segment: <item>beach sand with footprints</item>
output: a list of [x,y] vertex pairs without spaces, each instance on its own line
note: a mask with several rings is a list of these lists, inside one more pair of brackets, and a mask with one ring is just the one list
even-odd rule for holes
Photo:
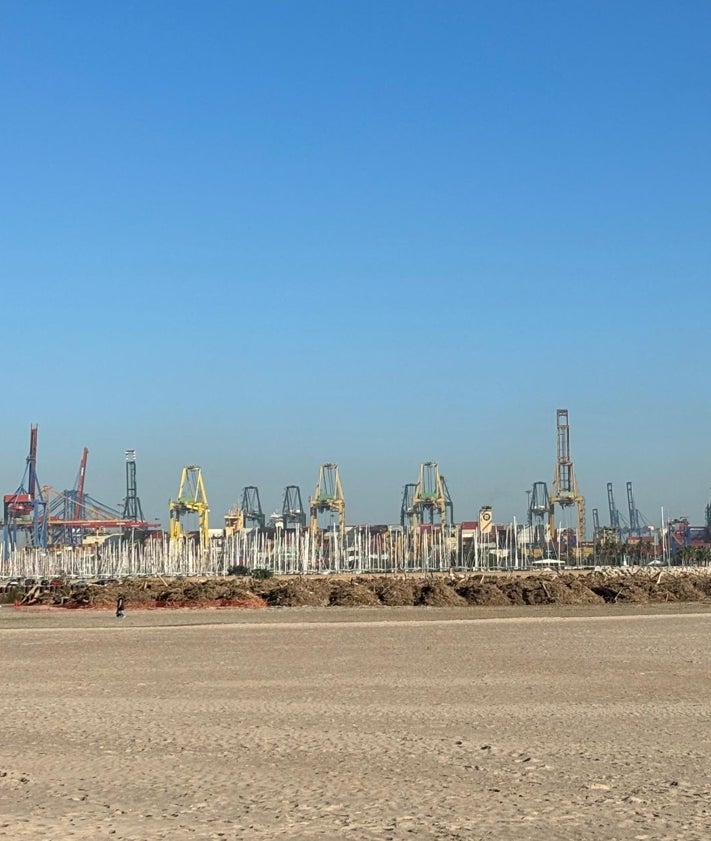
[[108,611],[22,610],[0,607],[0,659],[2,664],[0,778],[0,839],[117,839],[365,839],[596,839],[707,839],[711,821],[711,605],[656,606],[607,605],[514,608],[311,608],[247,610],[138,611],[130,606],[122,621]]

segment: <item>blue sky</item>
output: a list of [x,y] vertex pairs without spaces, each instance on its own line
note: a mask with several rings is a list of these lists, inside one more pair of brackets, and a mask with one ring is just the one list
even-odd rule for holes
[[146,515],[164,520],[184,464],[202,465],[215,526],[246,485],[259,485],[265,509],[277,508],[287,483],[312,492],[321,462],[339,463],[350,522],[395,522],[403,484],[415,480],[419,462],[437,459],[453,493],[456,519],[474,519],[481,504],[493,504],[497,520],[525,516],[526,488],[554,473],[556,407],[570,409],[573,459],[588,506],[606,511],[605,484],[614,481],[621,504],[626,480],[633,481],[639,509],[652,521],[661,509],[701,522],[711,483],[707,444],[711,413],[704,375],[709,346],[711,227],[711,6],[707,3],[607,2],[286,2],[4,3],[0,6],[0,101],[2,105],[0,223],[1,320],[4,350],[0,477],[10,492],[22,476],[30,422],[39,422],[39,474],[42,484],[72,487],[83,445],[90,447],[87,490],[112,505],[124,496],[123,450],[137,449],[139,489]]

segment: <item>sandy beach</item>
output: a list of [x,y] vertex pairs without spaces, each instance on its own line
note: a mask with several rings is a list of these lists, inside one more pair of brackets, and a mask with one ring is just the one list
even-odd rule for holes
[[711,822],[711,607],[691,604],[669,607],[602,606],[561,608],[447,609],[418,608],[131,611],[120,621],[109,612],[0,608],[2,747],[0,751],[0,839],[38,839],[324,839],[620,839],[707,839]]

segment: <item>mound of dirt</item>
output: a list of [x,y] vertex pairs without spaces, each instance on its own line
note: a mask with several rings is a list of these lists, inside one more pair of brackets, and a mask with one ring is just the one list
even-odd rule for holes
[[707,576],[706,580],[688,577],[670,576],[666,582],[660,582],[656,589],[663,588],[665,594],[669,600],[684,601],[702,601],[711,594],[711,581]]
[[423,583],[420,587],[415,599],[415,605],[435,607],[449,607],[466,606],[467,600],[457,592],[452,582],[441,578],[434,578]]
[[381,603],[378,597],[372,589],[363,583],[356,580],[349,581],[336,581],[331,589],[328,603],[332,606],[379,606]]
[[329,605],[330,593],[325,594],[323,586],[311,586],[311,583],[303,578],[294,579],[278,580],[272,586],[259,588],[257,594],[264,598],[268,605],[274,607],[290,607],[307,606],[320,607]]
[[471,574],[451,580],[445,575],[386,574],[351,577],[332,575],[317,575],[255,579],[230,576],[215,578],[152,578],[130,579],[108,584],[74,584],[48,589],[37,586],[13,596],[15,603],[25,606],[53,605],[77,608],[84,607],[109,608],[114,606],[119,595],[123,596],[128,607],[229,606],[408,606],[455,607],[469,605],[483,606],[618,603],[637,603],[707,601],[711,600],[711,569],[660,569],[618,568],[601,571],[532,572]]
[[654,598],[656,588],[649,582],[642,581],[638,582],[627,580],[617,579],[594,584],[590,587],[591,591],[597,594],[607,603],[623,603],[646,604],[652,601],[667,601],[663,598]]
[[[604,600],[600,595],[594,592],[586,585],[585,580],[578,576],[565,573],[551,580],[551,584],[555,584],[564,585],[567,589],[567,594],[557,603],[566,604],[591,604],[602,603]],[[570,600],[565,602],[564,598]]]
[[479,579],[468,578],[463,581],[458,582],[455,587],[457,593],[464,598],[467,604],[478,606],[503,606],[511,604],[509,600],[496,584],[487,582],[483,582]]
[[548,604],[552,601],[546,586],[546,582],[537,577],[519,578],[503,580],[499,586],[500,590],[506,597],[510,604],[521,606],[525,605]]
[[414,606],[418,593],[418,585],[416,581],[410,578],[396,578],[388,576],[378,576],[371,580],[374,592],[382,605],[389,606]]
[[189,606],[195,604],[206,606],[222,606],[259,605],[266,606],[266,602],[260,598],[241,581],[233,579],[209,579],[204,581],[198,581],[187,583],[183,581],[175,582],[169,587],[155,594],[155,603],[159,606]]

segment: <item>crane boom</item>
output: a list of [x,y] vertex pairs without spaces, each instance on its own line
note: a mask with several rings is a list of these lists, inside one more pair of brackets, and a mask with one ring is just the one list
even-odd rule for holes
[[84,447],[81,459],[76,484],[75,482],[76,491],[73,516],[76,521],[82,518],[84,503],[84,492],[86,471],[88,455],[88,448]]

